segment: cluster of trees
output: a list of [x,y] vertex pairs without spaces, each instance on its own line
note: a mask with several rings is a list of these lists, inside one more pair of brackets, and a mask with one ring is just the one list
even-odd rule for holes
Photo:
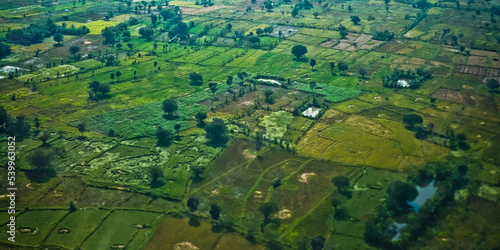
[[11,50],[9,45],[4,43],[1,43],[0,41],[0,59],[1,59],[11,54]]
[[3,106],[0,106],[0,134],[4,134],[8,136],[15,136],[17,140],[21,140],[24,138],[29,137],[31,128],[29,124],[26,120],[24,116],[18,116],[14,118],[7,113]]
[[[418,239],[419,235],[425,234],[427,225],[434,220],[438,210],[446,203],[452,201],[455,191],[460,189],[467,184],[467,179],[466,174],[469,168],[464,165],[457,166],[451,165],[447,161],[446,165],[437,165],[423,169],[418,172],[418,176],[409,176],[410,182],[396,181],[390,184],[387,193],[386,203],[379,208],[377,215],[373,220],[367,222],[364,238],[368,244],[386,249],[407,249],[411,241]],[[418,194],[415,183],[428,183],[434,179],[437,190],[432,199],[427,200],[425,204],[420,207],[418,211],[409,213],[413,211],[407,202],[415,199]],[[395,241],[392,240],[395,232],[389,229],[395,217],[406,220],[406,227],[403,234]]]
[[[424,81],[431,78],[433,73],[432,69],[420,68],[416,70],[409,70],[403,71],[405,70],[396,69],[389,75],[383,78],[383,86],[390,88],[403,88],[407,87],[412,89],[420,87]],[[402,80],[406,81],[407,86],[402,85],[398,80]]]
[[313,7],[312,3],[308,0],[304,0],[303,2],[300,2],[295,5],[291,13],[293,17],[299,16],[298,15],[299,11],[303,9],[308,10],[312,9]]
[[110,92],[110,86],[106,84],[102,83],[101,83],[98,81],[92,81],[88,83],[89,85],[90,90],[88,92],[89,95],[89,99],[93,100],[97,100],[106,96],[106,94]]
[[51,36],[57,33],[65,34],[70,35],[81,35],[91,32],[86,26],[82,26],[79,28],[75,28],[73,25],[71,28],[67,28],[66,25],[58,26],[49,18],[45,24],[30,24],[30,26],[20,29],[11,30],[6,34],[6,38],[12,42],[17,44],[28,45],[37,43],[41,43],[43,39]]
[[390,32],[389,30],[384,30],[386,31],[377,31],[374,33],[372,38],[376,40],[383,41],[389,41],[393,39],[394,37],[394,32]]
[[138,24],[138,20],[136,18],[132,17],[127,20],[127,21],[119,23],[118,25],[109,27],[105,27],[101,32],[102,36],[106,39],[103,43],[107,44],[111,44],[121,41],[119,40],[126,41],[130,41],[131,32],[126,28]]

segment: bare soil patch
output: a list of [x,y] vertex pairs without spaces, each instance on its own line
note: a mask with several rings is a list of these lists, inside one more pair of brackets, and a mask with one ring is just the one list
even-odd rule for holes
[[463,101],[463,97],[458,90],[454,90],[443,88],[439,88],[437,91],[432,94],[433,99],[434,98],[443,99],[448,101],[457,102],[461,102]]
[[487,66],[487,58],[482,56],[470,56],[468,60],[467,65],[478,66],[488,67]]
[[486,76],[495,77],[500,77],[500,69],[484,67],[475,66],[467,65],[458,65],[455,67],[455,71],[457,72],[471,74]]

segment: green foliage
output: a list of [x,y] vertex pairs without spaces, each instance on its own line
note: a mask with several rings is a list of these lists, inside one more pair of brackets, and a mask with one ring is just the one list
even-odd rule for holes
[[1,59],[11,54],[11,50],[9,45],[0,42],[0,59]]
[[259,207],[259,211],[263,214],[266,220],[269,220],[269,217],[270,215],[279,211],[278,208],[277,204],[273,202],[266,202]]
[[411,206],[406,202],[414,200],[418,194],[416,187],[404,182],[400,181],[395,181],[389,185],[388,191],[388,200],[387,198],[388,209],[392,211],[397,214],[403,213],[410,210]]
[[333,102],[340,102],[354,97],[361,93],[361,91],[360,90],[338,87],[324,84],[320,83],[316,83],[316,87],[315,91],[311,90],[310,86],[306,84],[301,84],[298,86],[301,91],[309,92],[313,92],[325,96],[325,100]]
[[500,87],[500,83],[496,80],[492,78],[491,78],[486,82],[486,86],[490,89],[490,92],[494,93],[496,89]]
[[389,41],[393,39],[394,37],[394,32],[390,32],[389,30],[384,30],[386,31],[376,31],[373,36],[372,38],[375,40],[384,41]]
[[337,176],[332,178],[332,183],[337,187],[339,191],[343,191],[342,190],[350,185],[350,183],[349,179],[345,176]]
[[172,138],[172,132],[169,130],[165,129],[159,126],[156,132],[156,136],[158,140],[158,144],[162,146],[168,145],[170,141]]
[[212,204],[210,211],[211,218],[215,220],[218,220],[220,216],[221,208],[216,204]]
[[192,72],[189,74],[189,78],[191,82],[191,84],[195,85],[199,85],[203,84],[203,78],[201,74],[196,72]]
[[213,122],[209,123],[205,126],[205,129],[207,133],[207,138],[208,138],[213,141],[218,142],[223,140],[226,136],[225,134],[227,130],[227,127],[223,120],[214,117]]
[[308,51],[306,47],[302,45],[296,45],[292,47],[291,53],[298,59],[305,55]]
[[162,102],[162,108],[164,112],[171,116],[172,115],[177,111],[178,107],[177,101],[173,99],[168,99]]
[[[396,69],[389,75],[383,78],[383,86],[389,88],[409,88],[413,89],[418,88],[422,85],[424,81],[432,77],[432,70],[430,69],[419,68],[416,71],[412,70],[403,71],[405,70]],[[407,83],[400,83],[404,80]]]
[[352,16],[350,17],[352,22],[353,22],[354,25],[359,25],[359,22],[362,20],[357,16]]
[[412,127],[413,127],[417,124],[419,124],[423,123],[423,119],[420,115],[416,114],[407,114],[403,117],[403,121]]
[[192,212],[196,211],[199,204],[199,199],[194,197],[192,197],[188,199],[186,203],[188,207],[191,211]]

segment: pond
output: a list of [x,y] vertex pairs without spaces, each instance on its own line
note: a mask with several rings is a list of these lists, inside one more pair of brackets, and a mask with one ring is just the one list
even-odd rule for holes
[[[424,205],[426,201],[433,197],[437,189],[437,188],[434,184],[434,180],[424,186],[417,186],[418,195],[417,196],[414,201],[407,201],[408,204],[413,207],[413,209],[417,212],[418,212],[420,207]],[[405,223],[399,223],[395,222],[389,226],[389,230],[394,231],[397,233],[393,236],[392,240],[398,240],[401,234],[401,230],[405,228],[408,225]]]
[[428,199],[432,198],[435,193],[437,189],[437,188],[434,184],[434,180],[425,186],[417,186],[418,195],[415,200],[412,201],[408,201],[408,204],[412,206],[414,210],[418,212],[420,207],[423,206]]

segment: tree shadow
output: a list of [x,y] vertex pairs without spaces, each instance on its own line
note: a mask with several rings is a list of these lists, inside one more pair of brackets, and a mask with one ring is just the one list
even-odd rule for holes
[[176,114],[163,114],[162,117],[167,120],[176,120],[179,116]]
[[352,191],[350,190],[345,189],[339,192],[339,194],[340,194],[347,198],[348,199],[352,199]]
[[292,60],[299,62],[308,62],[309,60],[307,58],[303,57],[299,58],[295,58]]
[[62,47],[65,45],[61,44],[55,44],[52,46],[57,47]]
[[214,139],[207,142],[206,145],[212,147],[216,148],[219,147],[225,147],[229,139],[227,136],[224,136],[218,139]]
[[37,169],[30,171],[26,171],[25,174],[27,178],[28,178],[30,182],[41,183],[45,183],[51,180],[52,178],[57,176],[57,174],[56,170],[52,167],[47,167],[49,168],[41,169]]
[[156,146],[163,147],[169,147],[172,143],[172,141],[170,140],[158,140],[156,144]]

